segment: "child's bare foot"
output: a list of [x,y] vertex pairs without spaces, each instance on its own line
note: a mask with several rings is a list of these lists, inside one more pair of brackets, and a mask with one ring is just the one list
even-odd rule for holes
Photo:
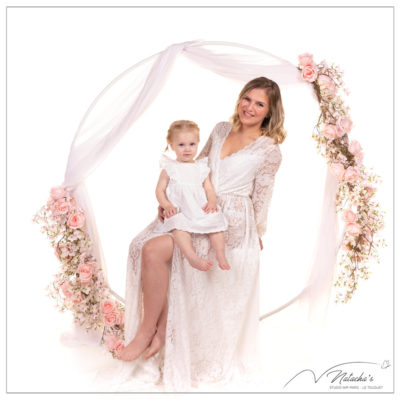
[[155,329],[152,331],[146,331],[143,329],[139,329],[139,330],[135,337],[121,352],[119,358],[124,361],[132,361],[138,358],[143,352],[147,347],[152,339],[155,333]]
[[229,270],[230,268],[230,267],[227,260],[226,261],[225,252],[216,252],[216,257],[219,264],[219,267],[224,270]]
[[189,258],[188,259],[188,260],[192,267],[203,271],[207,271],[212,267],[213,263],[214,262],[210,261],[200,258],[195,254]]
[[147,359],[154,355],[156,353],[164,346],[165,342],[165,332],[160,331],[162,330],[157,330],[157,331],[152,340],[150,345],[147,349],[146,354],[145,352],[144,358]]

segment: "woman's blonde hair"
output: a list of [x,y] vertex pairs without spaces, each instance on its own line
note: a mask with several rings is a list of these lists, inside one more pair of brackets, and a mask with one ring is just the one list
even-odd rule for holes
[[197,134],[198,139],[200,140],[199,135],[200,130],[198,126],[195,122],[188,120],[177,120],[172,123],[169,128],[168,131],[167,138],[166,136],[167,145],[164,151],[164,152],[168,150],[168,145],[172,142],[174,134],[182,131],[187,130],[195,131]]
[[285,140],[287,133],[283,126],[284,122],[284,111],[279,86],[273,81],[265,77],[259,77],[248,82],[243,88],[240,93],[235,107],[235,111],[230,120],[234,130],[240,129],[242,125],[238,114],[238,108],[241,101],[248,92],[253,89],[265,89],[268,99],[269,113],[263,121],[261,127],[262,131],[262,135],[268,136],[273,138],[275,143],[281,143]]

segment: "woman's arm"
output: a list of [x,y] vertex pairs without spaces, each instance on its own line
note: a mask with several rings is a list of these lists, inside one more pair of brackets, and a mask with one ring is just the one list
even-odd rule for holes
[[173,215],[177,213],[176,209],[168,199],[166,195],[166,189],[169,181],[169,177],[165,170],[163,169],[160,174],[155,193],[160,206],[161,207],[165,210],[165,216],[168,218]]
[[217,197],[213,186],[211,182],[210,175],[210,173],[205,180],[204,179],[203,185],[206,195],[208,201],[206,205],[202,208],[206,213],[218,211],[217,206]]
[[268,211],[271,200],[274,185],[275,175],[279,168],[282,160],[282,156],[278,145],[272,147],[272,149],[268,151],[264,160],[256,171],[253,190],[251,196],[254,208],[255,220],[258,235],[259,235],[261,248],[262,246],[261,237],[266,233]]
[[206,143],[203,148],[198,155],[196,159],[199,159],[210,156],[209,155],[210,149],[212,148],[213,140],[214,137],[216,133],[220,128],[222,126],[223,122],[220,122],[216,124],[211,133]]

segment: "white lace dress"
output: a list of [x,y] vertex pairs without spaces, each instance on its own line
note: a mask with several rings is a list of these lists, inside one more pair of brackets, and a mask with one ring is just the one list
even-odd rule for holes
[[[228,228],[225,232],[226,255],[231,269],[227,271],[219,269],[207,234],[191,233],[193,244],[199,256],[214,260],[214,267],[206,272],[192,268],[175,244],[170,269],[170,279],[168,293],[168,312],[165,347],[148,361],[140,358],[128,364],[129,373],[126,379],[157,383],[166,391],[190,391],[194,388],[201,388],[203,384],[223,383],[244,375],[258,367],[257,357],[259,318],[259,239],[266,230],[268,208],[272,193],[275,175],[281,163],[281,152],[278,144],[274,144],[271,138],[262,136],[237,152],[220,161],[220,154],[223,143],[232,128],[229,122],[221,122],[216,125],[198,158],[208,157],[212,180],[220,206],[228,223]],[[154,237],[169,233],[155,233],[154,228],[158,223],[157,218],[132,240],[129,250],[127,269],[125,327],[125,345],[133,339],[139,327],[142,315],[141,268],[141,250],[144,243]]]
[[203,184],[210,172],[208,164],[208,157],[198,159],[193,163],[185,163],[174,160],[163,154],[160,160],[160,167],[165,170],[169,177],[169,181],[166,190],[166,195],[168,199],[177,209],[178,213],[169,218],[165,218],[164,223],[158,220],[158,224],[154,228],[154,233],[163,232],[169,232],[175,229],[196,233],[210,233],[223,231],[227,229],[227,223],[221,210],[211,213],[206,213],[202,208],[207,203],[207,199]]

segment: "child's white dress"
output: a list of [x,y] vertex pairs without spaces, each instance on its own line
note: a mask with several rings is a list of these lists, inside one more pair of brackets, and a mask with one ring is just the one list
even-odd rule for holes
[[203,184],[210,171],[207,157],[197,160],[192,163],[185,163],[174,160],[163,154],[160,160],[160,167],[165,170],[170,179],[166,191],[167,199],[177,208],[178,213],[169,218],[165,218],[163,223],[159,220],[156,229],[157,232],[168,232],[175,229],[196,233],[209,233],[223,231],[227,229],[227,221],[220,209],[216,212],[210,212],[207,214],[202,208],[207,203],[207,199]]

